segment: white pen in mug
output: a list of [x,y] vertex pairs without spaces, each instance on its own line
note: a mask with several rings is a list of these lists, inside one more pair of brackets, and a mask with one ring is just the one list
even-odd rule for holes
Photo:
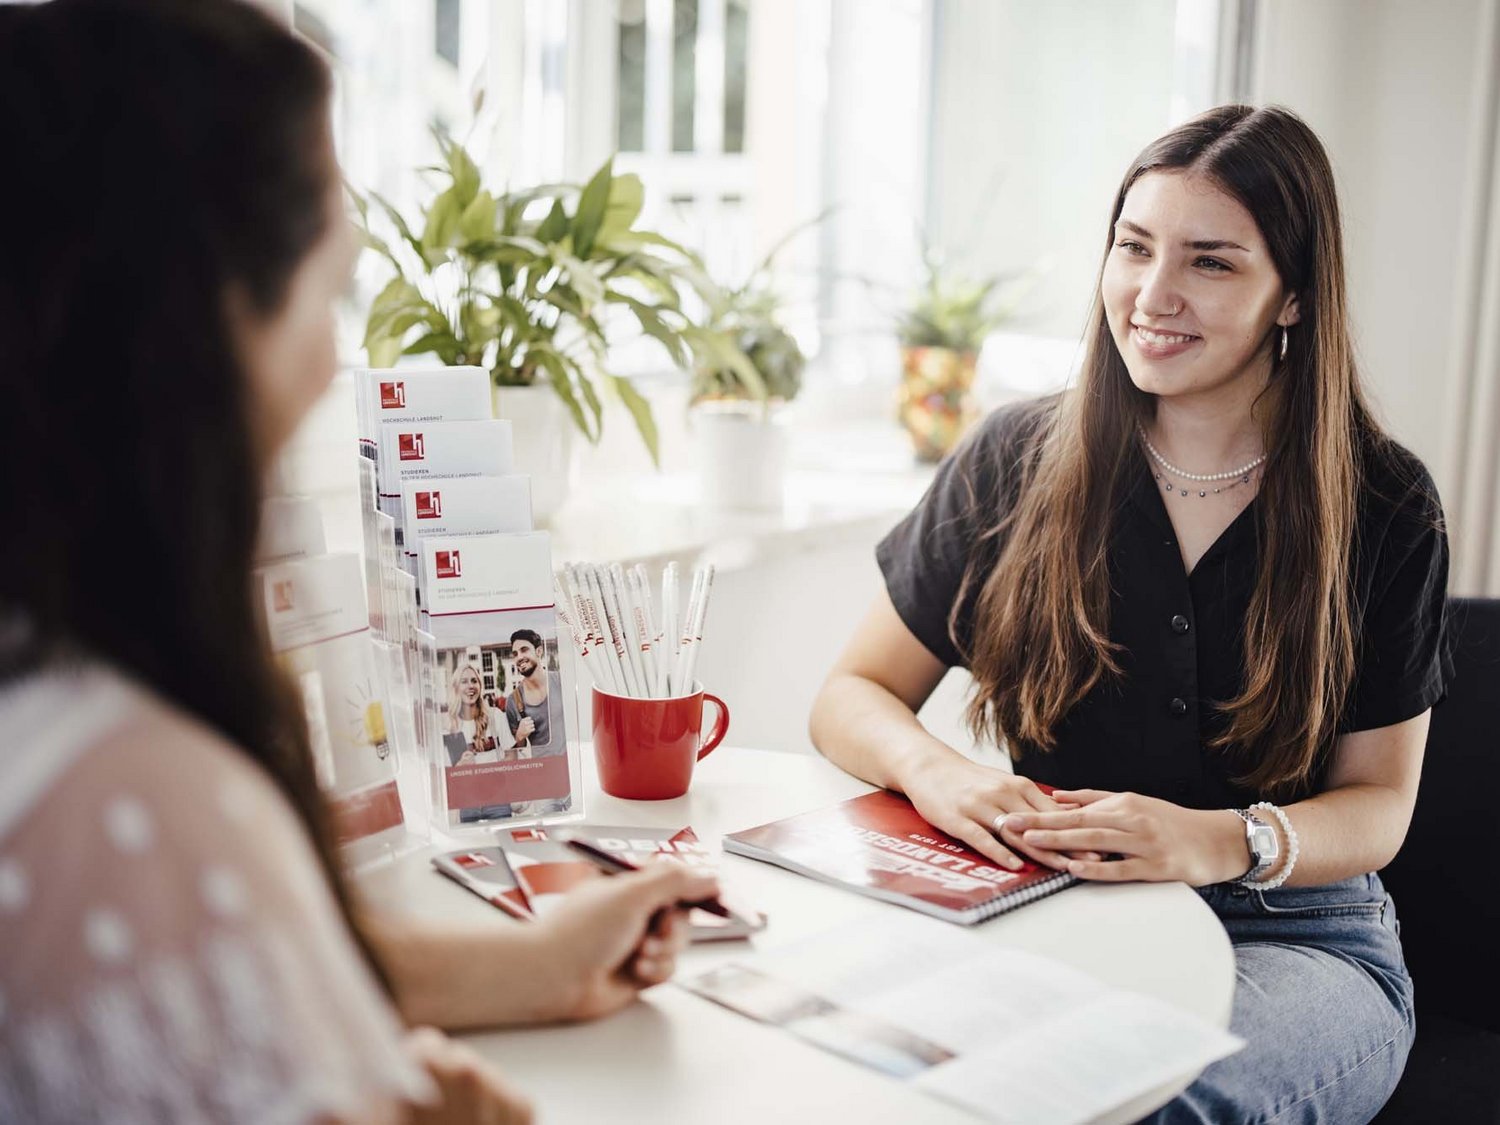
[[704,572],[703,580],[700,586],[696,606],[691,618],[692,645],[688,652],[686,667],[680,681],[684,684],[692,684],[695,673],[697,660],[701,646],[708,603],[711,596],[715,569],[711,563]]
[[670,696],[676,683],[673,675],[678,651],[678,567],[676,561],[671,561],[664,568],[662,579],[664,670],[663,695]]
[[618,610],[611,597],[607,572],[601,573],[599,568],[587,566],[583,569],[590,588],[600,607],[602,621],[611,654],[616,663],[614,669],[623,694],[636,695],[638,689],[634,683],[625,649]]
[[558,617],[571,635],[575,649],[582,662],[597,682],[601,679],[603,674],[599,661],[599,651],[581,625],[582,615],[576,602],[569,596],[562,579],[554,574],[554,584]]
[[580,568],[569,566],[564,571],[569,589],[581,620],[582,627],[594,653],[594,666],[591,671],[596,681],[612,692],[619,693],[620,683],[607,649],[607,643],[600,620],[599,610],[584,580],[579,573]]
[[636,563],[631,572],[642,602],[650,639],[653,671],[654,696],[665,697],[667,693],[664,636],[661,624],[661,618],[654,603],[651,584],[644,564]]
[[678,563],[670,562],[663,568],[660,604],[655,602],[647,569],[639,563],[627,568],[620,564],[568,564],[557,577],[558,612],[597,687],[610,694],[635,698],[671,698],[686,693],[693,683],[715,571],[712,564],[695,569],[685,603],[681,592]]
[[689,685],[688,673],[693,662],[693,651],[696,646],[693,624],[706,572],[700,568],[694,571],[692,584],[688,599],[682,615],[680,636],[678,652],[673,674],[673,681],[680,691],[684,685]]
[[598,573],[607,598],[614,612],[616,632],[626,679],[631,694],[640,697],[646,695],[646,687],[640,675],[640,668],[629,604],[623,588],[612,568],[602,567]]
[[651,696],[653,686],[646,673],[645,653],[642,649],[642,630],[636,598],[621,563],[610,564],[608,572],[625,623],[624,636],[627,654],[640,696]]

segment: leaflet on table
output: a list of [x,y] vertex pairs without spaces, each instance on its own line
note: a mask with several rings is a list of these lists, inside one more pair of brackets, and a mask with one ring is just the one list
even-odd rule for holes
[[988,1119],[1010,1125],[1066,1125],[1093,1120],[1166,1083],[1192,1074],[1244,1047],[1243,1041],[1194,1015],[1155,998],[1115,988],[1049,958],[1000,945],[966,932],[891,913],[726,965],[684,982],[685,988],[744,1015],[775,1026],[842,1057],[902,1079]]
[[380,424],[388,422],[408,423],[489,419],[493,414],[489,374],[483,367],[445,367],[388,369],[356,369],[353,374],[361,456],[376,458]]
[[[545,917],[574,885],[602,876],[601,869],[550,836],[547,827],[539,826],[500,833],[500,847],[483,847],[434,857],[433,864],[442,872],[501,909],[517,917]],[[705,847],[691,827],[667,828],[632,826],[579,825],[569,833],[641,865],[661,859],[718,869],[718,853]],[[734,916],[728,919],[697,908],[688,914],[690,940],[696,943],[744,938],[766,927],[765,915],[743,903],[726,887],[719,896]]]
[[379,503],[381,511],[398,520],[398,546],[403,542],[404,531],[400,525],[402,488],[406,484],[432,478],[509,475],[513,472],[512,429],[509,420],[490,419],[486,420],[400,424],[383,424],[380,428],[378,469]]
[[444,803],[439,811],[451,827],[580,814],[578,749],[567,738],[578,727],[573,687],[565,677],[554,603],[550,543],[547,533],[423,539],[424,623],[436,640],[441,713],[443,785],[433,795]]
[[361,581],[359,556],[349,552],[275,564],[259,569],[270,646],[301,689],[319,778],[331,799],[338,842],[346,846],[404,826],[383,706],[379,697],[370,630]]
[[257,565],[324,554],[327,548],[320,505],[310,496],[268,496],[262,501],[261,519],[254,559]]
[[532,514],[529,476],[517,474],[506,476],[483,476],[430,479],[402,483],[403,522],[406,529],[404,547],[404,566],[413,574],[419,573],[419,539],[431,536],[466,536],[496,533],[524,533],[532,530]]

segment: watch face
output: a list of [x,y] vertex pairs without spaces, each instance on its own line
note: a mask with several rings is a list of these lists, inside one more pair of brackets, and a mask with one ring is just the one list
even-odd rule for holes
[[1275,829],[1268,825],[1258,824],[1251,829],[1250,836],[1251,845],[1257,865],[1267,863],[1277,858],[1279,851],[1279,844]]

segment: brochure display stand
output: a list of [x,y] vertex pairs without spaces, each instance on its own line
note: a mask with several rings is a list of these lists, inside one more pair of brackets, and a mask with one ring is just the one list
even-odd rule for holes
[[492,837],[495,828],[582,818],[581,731],[573,672],[565,643],[559,643],[549,536],[532,531],[529,480],[514,473],[510,422],[492,418],[488,373],[481,368],[402,369],[355,372],[369,622],[384,658],[383,691],[404,756],[408,739],[428,825],[448,835]]
[[271,564],[259,570],[265,618],[272,649],[301,692],[318,779],[332,806],[336,838],[345,861],[356,864],[399,850],[408,838],[396,776],[396,762],[381,678],[360,581],[360,559],[352,553],[309,557]]

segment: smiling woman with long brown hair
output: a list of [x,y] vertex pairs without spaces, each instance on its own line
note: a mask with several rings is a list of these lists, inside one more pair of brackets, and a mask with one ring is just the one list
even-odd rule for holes
[[[872,782],[905,792],[930,822],[1010,867],[1019,853],[1091,880],[1183,880],[1198,888],[1234,941],[1240,980],[1230,1025],[1250,1046],[1209,1069],[1158,1117],[1161,1121],[1367,1121],[1386,1100],[1403,1068],[1413,1029],[1412,989],[1396,935],[1394,908],[1375,874],[1399,849],[1412,813],[1430,709],[1444,694],[1447,548],[1438,496],[1422,464],[1381,431],[1362,397],[1346,305],[1342,236],[1332,170],[1319,141],[1301,120],[1283,109],[1224,106],[1168,132],[1133,161],[1116,196],[1078,383],[1061,395],[996,411],[940,470],[925,499],[878,547],[886,587],[820,692],[812,717],[813,740],[830,759]],[[927,734],[915,714],[951,665],[973,673],[970,727],[1009,750],[1015,774],[978,765]]]

